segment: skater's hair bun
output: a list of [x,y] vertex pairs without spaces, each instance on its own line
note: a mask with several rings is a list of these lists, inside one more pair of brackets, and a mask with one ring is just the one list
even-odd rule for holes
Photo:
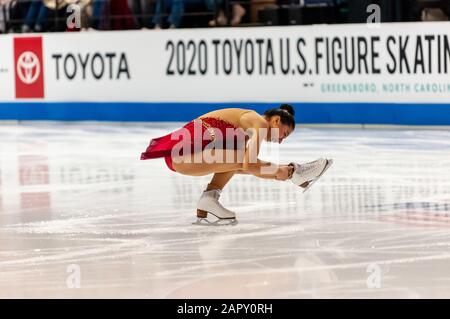
[[295,111],[292,105],[287,104],[283,104],[280,106],[280,110],[281,109],[286,111],[293,116],[295,116]]
[[295,111],[292,105],[286,104],[282,104],[279,108],[275,108],[267,110],[264,114],[266,117],[271,118],[271,117],[276,115],[280,116],[281,122],[282,123],[286,125],[288,125],[293,128],[295,128]]

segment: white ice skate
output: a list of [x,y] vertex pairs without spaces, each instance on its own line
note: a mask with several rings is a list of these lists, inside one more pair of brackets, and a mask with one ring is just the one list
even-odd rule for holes
[[289,164],[294,167],[294,171],[291,180],[294,184],[299,186],[304,187],[303,193],[310,189],[314,183],[318,181],[333,163],[333,159],[324,159],[322,158],[315,161],[309,163],[301,164],[293,163]]
[[[192,224],[196,225],[211,226],[215,226],[236,225],[237,223],[236,217],[235,213],[227,209],[220,204],[219,201],[221,190],[212,190],[208,191],[204,191],[201,197],[198,202],[197,207],[197,221]],[[216,217],[218,219],[212,222],[208,217],[208,213]]]

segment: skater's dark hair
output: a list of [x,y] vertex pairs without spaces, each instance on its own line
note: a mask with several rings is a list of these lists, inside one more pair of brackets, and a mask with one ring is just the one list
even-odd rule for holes
[[264,114],[266,117],[271,118],[271,117],[276,115],[280,116],[281,122],[283,124],[288,125],[292,128],[295,128],[295,111],[292,105],[286,104],[282,104],[279,108],[275,108],[267,110]]

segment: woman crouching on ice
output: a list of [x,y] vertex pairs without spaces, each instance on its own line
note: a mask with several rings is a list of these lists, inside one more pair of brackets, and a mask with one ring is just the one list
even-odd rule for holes
[[[291,163],[286,165],[281,165],[263,161],[258,159],[260,147],[263,140],[280,143],[294,131],[295,127],[294,110],[292,106],[284,104],[278,108],[267,110],[262,116],[253,110],[234,108],[221,109],[207,113],[190,122],[180,129],[165,136],[153,139],[147,149],[141,156],[142,160],[164,157],[167,165],[170,169],[178,173],[191,176],[202,176],[210,174],[215,174],[197,203],[197,224],[222,225],[221,221],[228,221],[224,224],[236,224],[236,214],[222,206],[218,201],[222,190],[235,174],[250,174],[260,178],[273,179],[281,181],[290,180],[295,184],[306,189],[310,187],[328,168],[332,164],[332,160],[320,159],[310,163],[302,164]],[[219,219],[213,223],[207,219],[208,213],[215,216]]]

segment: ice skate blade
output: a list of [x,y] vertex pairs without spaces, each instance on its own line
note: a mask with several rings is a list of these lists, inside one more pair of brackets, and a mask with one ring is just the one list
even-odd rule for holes
[[333,160],[331,159],[327,159],[327,163],[321,174],[316,178],[314,180],[310,181],[308,185],[303,191],[303,193],[304,193],[310,189],[324,174],[333,163]]
[[238,220],[234,218],[232,219],[218,219],[214,221],[211,221],[206,218],[198,218],[197,221],[192,223],[192,225],[201,226],[234,226],[238,224]]

